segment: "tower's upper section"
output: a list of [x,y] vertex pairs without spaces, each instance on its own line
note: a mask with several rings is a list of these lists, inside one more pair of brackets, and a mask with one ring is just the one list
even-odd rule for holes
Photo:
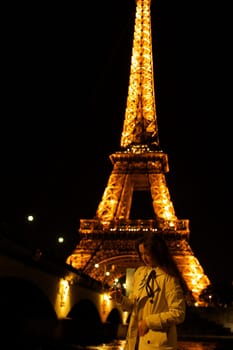
[[156,109],[154,85],[153,62],[152,48],[151,19],[150,10],[151,0],[136,0],[136,10],[134,30],[133,45],[131,60],[130,74],[126,109],[122,135],[121,136],[121,148],[127,148],[136,145],[150,145],[159,146],[158,130],[157,123]]

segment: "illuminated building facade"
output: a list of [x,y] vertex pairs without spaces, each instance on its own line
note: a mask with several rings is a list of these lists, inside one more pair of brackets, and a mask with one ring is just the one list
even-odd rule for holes
[[[68,258],[67,263],[96,279],[100,280],[109,285],[126,275],[127,269],[136,268],[140,263],[135,250],[135,239],[145,232],[152,232],[163,235],[166,240],[189,291],[193,303],[201,304],[199,297],[203,289],[208,286],[210,282],[189,244],[189,220],[177,218],[167,185],[165,175],[169,170],[167,155],[161,150],[159,141],[156,108],[152,47],[151,12],[151,0],[136,0],[136,8],[128,92],[123,129],[120,142],[120,151],[110,155],[113,168],[94,218],[89,220],[81,219],[79,231],[81,238],[79,243]],[[141,219],[131,219],[131,210],[135,193],[144,191],[151,200],[153,214],[151,218]]]

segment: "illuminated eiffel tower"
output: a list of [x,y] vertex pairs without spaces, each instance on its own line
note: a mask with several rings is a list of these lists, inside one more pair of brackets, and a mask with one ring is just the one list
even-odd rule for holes
[[[126,110],[119,151],[109,156],[113,165],[113,169],[96,212],[96,216],[92,219],[81,219],[79,231],[80,241],[72,253],[67,259],[67,263],[109,286],[113,284],[115,279],[119,279],[125,276],[127,268],[136,268],[140,263],[135,250],[135,239],[145,232],[163,235],[166,240],[189,291],[193,302],[201,304],[199,297],[201,293],[210,283],[199,262],[188,243],[190,233],[189,228],[189,219],[177,219],[166,182],[165,174],[169,171],[167,155],[160,149],[157,122],[153,67],[151,25],[151,15],[150,10],[151,0],[137,0],[129,82]],[[152,210],[152,218],[131,219],[131,211],[135,195],[142,193],[143,191],[150,201]]]

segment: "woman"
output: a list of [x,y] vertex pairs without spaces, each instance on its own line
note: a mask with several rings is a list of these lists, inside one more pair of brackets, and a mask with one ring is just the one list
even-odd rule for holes
[[154,350],[156,349],[177,350],[177,336],[176,325],[184,321],[186,305],[179,272],[166,244],[162,237],[157,234],[149,234],[147,233],[136,242],[136,248],[140,258],[143,262],[143,266],[138,267],[134,274],[133,282],[131,291],[128,297],[123,295],[120,290],[114,290],[110,292],[111,297],[119,304],[124,311],[130,312],[130,320],[127,333],[125,350]]

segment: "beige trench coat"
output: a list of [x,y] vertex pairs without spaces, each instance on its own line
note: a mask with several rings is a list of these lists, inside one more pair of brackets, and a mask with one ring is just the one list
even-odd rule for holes
[[[121,305],[123,310],[130,312],[130,320],[126,340],[125,350],[135,350],[137,339],[139,340],[138,346],[138,350],[177,350],[177,336],[176,325],[184,321],[186,304],[182,289],[178,281],[173,277],[168,275],[160,268],[154,268],[157,277],[150,281],[150,286],[154,292],[154,297],[148,297],[146,290],[146,281],[148,276],[152,269],[145,266],[141,266],[135,271],[132,288],[128,297],[124,296]],[[138,338],[138,322],[144,318],[150,330],[143,336]]]

